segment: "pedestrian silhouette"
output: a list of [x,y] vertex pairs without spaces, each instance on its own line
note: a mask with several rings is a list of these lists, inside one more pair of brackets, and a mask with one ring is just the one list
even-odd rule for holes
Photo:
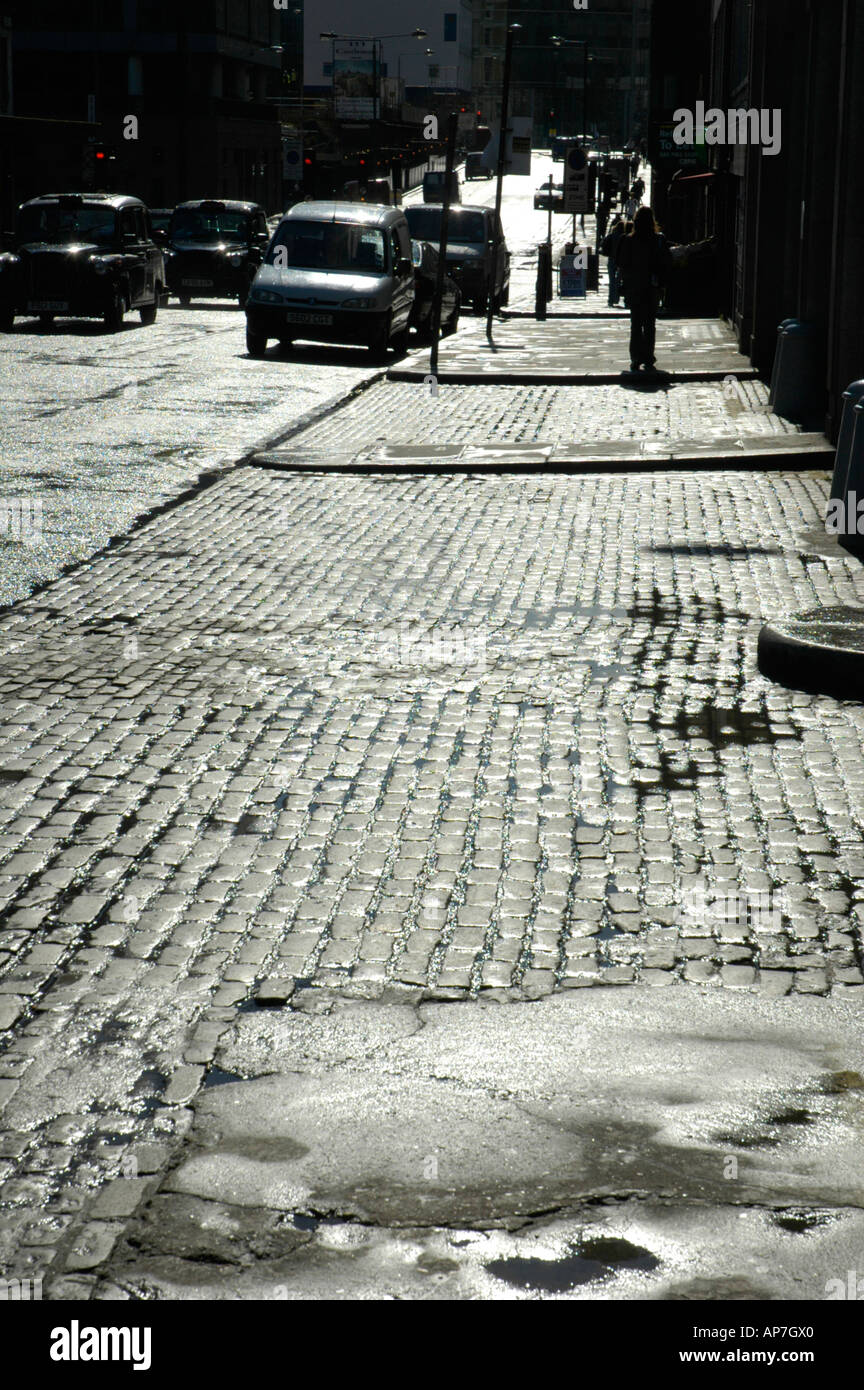
[[613,224],[601,245],[601,253],[608,258],[609,287],[608,304],[611,307],[617,306],[620,296],[620,278],[616,258],[616,254],[621,238],[625,235],[626,227],[620,214],[616,214]]
[[667,242],[660,232],[650,208],[642,207],[636,213],[631,232],[619,240],[616,256],[626,300],[631,314],[630,352],[631,372],[637,372],[643,365],[652,373],[656,362],[655,351],[656,317],[661,291],[668,277],[671,257]]

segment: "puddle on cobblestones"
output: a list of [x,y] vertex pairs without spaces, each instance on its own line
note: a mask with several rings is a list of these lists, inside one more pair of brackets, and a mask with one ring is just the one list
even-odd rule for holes
[[242,1081],[247,1079],[237,1073],[226,1071],[216,1066],[212,1066],[206,1071],[202,1084],[203,1089],[206,1089]]
[[837,1213],[822,1212],[803,1209],[795,1211],[792,1210],[774,1214],[772,1219],[775,1225],[782,1229],[795,1234],[802,1234],[810,1230],[827,1226],[833,1221],[837,1219]]
[[806,1129],[816,1124],[820,1118],[804,1107],[790,1106],[763,1118],[755,1118],[750,1127],[741,1129],[738,1133],[730,1131],[717,1134],[713,1137],[716,1143],[725,1144],[742,1149],[771,1148],[777,1147],[784,1138],[784,1130]]
[[302,1231],[316,1232],[320,1227],[340,1226],[347,1224],[347,1218],[329,1215],[321,1216],[315,1216],[304,1213],[297,1212],[292,1214],[292,1223],[295,1228]]
[[164,1106],[162,1095],[168,1080],[167,1076],[156,1068],[149,1068],[140,1075],[131,1092],[131,1096],[135,1101],[140,1101],[143,1112],[148,1114]]
[[647,1272],[658,1268],[659,1260],[649,1251],[622,1239],[607,1238],[585,1240],[571,1248],[566,1255],[554,1260],[517,1257],[491,1261],[486,1266],[487,1270],[503,1281],[516,1287],[551,1293],[564,1292],[587,1283],[605,1280],[620,1270],[639,1270]]

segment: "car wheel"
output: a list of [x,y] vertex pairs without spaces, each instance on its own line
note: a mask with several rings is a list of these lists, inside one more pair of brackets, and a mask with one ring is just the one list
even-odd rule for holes
[[289,351],[293,349],[294,343],[294,339],[290,337],[281,337],[279,340],[280,350]]
[[247,351],[250,357],[256,358],[260,358],[264,356],[267,348],[268,339],[265,335],[252,329],[247,324],[246,333],[246,341]]
[[488,295],[484,293],[475,297],[472,302],[472,305],[475,315],[483,316],[487,313],[488,301]]
[[445,331],[448,336],[456,332],[458,327],[461,305],[460,297],[457,295],[452,312],[448,320]]
[[509,280],[506,287],[503,291],[500,297],[500,304],[503,308],[509,305]]
[[188,308],[191,303],[191,296],[182,294],[178,296],[181,307]]
[[401,356],[408,351],[409,341],[409,332],[407,328],[395,335],[391,340],[391,345],[396,353]]
[[150,326],[156,321],[158,310],[158,296],[159,292],[157,287],[156,296],[152,305],[140,307],[139,312],[142,326]]
[[4,307],[0,309],[0,332],[4,333],[8,333],[12,332],[14,323],[14,314],[11,309]]
[[38,318],[40,323],[46,326],[53,324],[55,316],[52,312],[47,312],[45,313],[39,313]]
[[118,332],[122,326],[125,309],[125,302],[120,290],[113,290],[110,300],[103,313],[103,322],[107,332]]

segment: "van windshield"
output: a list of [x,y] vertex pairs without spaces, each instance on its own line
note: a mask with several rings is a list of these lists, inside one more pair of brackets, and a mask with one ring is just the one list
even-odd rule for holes
[[382,229],[351,223],[325,222],[299,219],[284,220],[273,238],[266,257],[266,263],[279,267],[324,270],[358,273],[381,274],[386,270],[386,244]]
[[[486,240],[485,221],[482,212],[464,208],[451,208],[448,226],[448,242],[457,242],[481,244]],[[423,206],[415,206],[404,209],[412,237],[421,240],[440,242],[442,209]]]

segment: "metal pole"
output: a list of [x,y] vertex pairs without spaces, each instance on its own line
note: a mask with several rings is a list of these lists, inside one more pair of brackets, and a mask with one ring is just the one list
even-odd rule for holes
[[497,231],[500,215],[507,148],[509,94],[512,64],[512,52],[515,33],[522,26],[514,24],[508,27],[506,40],[502,90],[501,114],[499,132],[499,144],[493,230],[495,237],[491,278],[487,308],[486,336],[488,341],[492,342],[492,324],[494,309],[494,295],[497,276],[499,249]]
[[587,140],[588,135],[587,124],[587,93],[588,71],[588,47],[587,42],[583,42],[583,118],[582,122],[583,128],[583,139]]
[[459,113],[454,111],[448,116],[447,146],[445,168],[445,183],[441,217],[441,223],[435,293],[433,304],[432,335],[430,358],[430,372],[434,377],[437,373],[442,301],[448,240],[451,197],[451,183],[455,158],[455,147]]

